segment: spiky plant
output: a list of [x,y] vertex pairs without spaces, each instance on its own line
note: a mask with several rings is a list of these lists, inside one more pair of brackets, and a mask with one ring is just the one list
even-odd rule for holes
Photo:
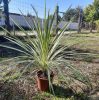
[[[30,65],[35,64],[37,68],[44,71],[48,76],[49,81],[50,79],[50,73],[53,68],[57,68],[59,72],[59,73],[66,81],[66,78],[61,71],[60,65],[62,64],[65,65],[65,68],[69,68],[73,73],[70,77],[72,77],[78,80],[87,84],[89,82],[88,78],[87,78],[81,73],[77,70],[65,59],[64,60],[64,55],[65,49],[67,49],[68,48],[64,46],[60,46],[59,43],[62,38],[63,35],[69,23],[64,26],[59,32],[58,34],[55,34],[57,28],[56,26],[54,30],[53,28],[55,15],[54,13],[52,19],[50,19],[49,15],[50,17],[49,11],[47,15],[46,12],[46,3],[45,5],[45,15],[43,28],[41,27],[37,11],[35,10],[33,6],[32,7],[35,12],[36,16],[36,18],[31,18],[32,22],[33,21],[35,29],[37,30],[35,30],[37,33],[36,38],[31,38],[29,34],[12,19],[16,26],[26,35],[27,39],[24,40],[26,41],[23,41],[16,37],[12,35],[11,34],[12,33],[6,32],[10,34],[6,36],[5,37],[6,39],[10,41],[10,42],[15,44],[20,47],[15,47],[2,44],[0,44],[0,46],[10,49],[12,49],[22,53],[22,55],[20,56],[15,57],[8,60],[6,61],[12,61],[10,60],[15,59],[16,64],[12,66],[14,66],[20,63],[28,62],[28,66],[24,66],[23,72],[21,69],[21,75],[25,72]],[[30,28],[31,28],[32,32],[34,32],[34,31],[31,26],[28,22],[26,18],[23,16]],[[54,34],[56,35],[53,38],[52,35]],[[10,70],[13,70],[13,68],[10,68]],[[3,28],[5,31],[7,30]],[[68,38],[69,34],[67,37]]]

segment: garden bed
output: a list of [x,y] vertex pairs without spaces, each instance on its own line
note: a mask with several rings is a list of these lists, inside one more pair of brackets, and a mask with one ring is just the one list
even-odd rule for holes
[[[75,51],[73,52],[76,53],[77,56],[73,55],[70,53],[66,55],[68,61],[70,61],[72,65],[73,65],[78,69],[89,77],[92,85],[92,89],[91,90],[83,84],[77,81],[71,81],[71,82],[67,88],[65,81],[61,80],[57,80],[59,79],[57,78],[61,76],[55,77],[58,75],[55,75],[54,83],[53,84],[55,91],[55,96],[50,92],[48,91],[47,93],[41,92],[38,90],[35,82],[35,78],[36,68],[34,67],[35,68],[31,71],[35,71],[35,73],[30,75],[28,74],[32,73],[29,71],[32,69],[30,69],[23,75],[25,76],[20,79],[15,76],[17,75],[12,76],[10,80],[11,81],[0,81],[0,100],[89,100],[99,100],[99,59],[98,54],[99,46],[98,48],[99,42],[99,38],[98,34],[92,35],[91,37],[91,39],[89,34],[88,33],[86,38],[86,34],[79,34],[77,38],[75,33],[75,36],[71,37],[66,40],[65,38],[63,39],[62,44],[70,45],[73,43],[77,43],[79,40],[80,44],[75,45],[68,49],[67,50],[71,52],[71,51]],[[3,48],[2,53],[3,54],[0,54],[1,59],[0,59],[2,62],[2,59],[11,58],[21,54],[14,51],[13,53],[12,50],[8,51],[8,50]],[[10,61],[12,62],[7,61],[9,62],[4,63],[1,65],[0,66],[4,67],[9,65],[15,63],[15,61]],[[63,74],[67,74],[68,72],[68,70],[61,66]],[[18,65],[18,67],[23,67],[27,64],[20,64],[22,65]],[[85,54],[80,56],[79,55],[80,53],[90,53],[86,55]],[[57,74],[57,70],[56,69],[52,70]],[[84,39],[86,41],[82,42],[80,42]],[[9,77],[5,78],[8,79],[11,77]],[[93,35],[93,39],[92,37]],[[1,48],[0,50],[1,52]],[[96,45],[93,45],[94,44]],[[94,46],[91,46],[92,45]]]

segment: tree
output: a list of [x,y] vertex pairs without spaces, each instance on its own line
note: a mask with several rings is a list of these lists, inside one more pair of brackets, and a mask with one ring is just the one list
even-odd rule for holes
[[86,21],[90,23],[90,32],[92,32],[93,23],[94,21],[97,27],[97,23],[96,23],[98,19],[99,21],[99,0],[94,0],[93,4],[86,7],[84,11],[85,17],[85,21]]
[[99,20],[97,20],[95,21],[97,32],[99,32]]
[[63,20],[68,21],[70,21],[74,16],[74,20],[72,21],[77,22],[78,22],[79,15],[79,11],[82,10],[83,13],[83,9],[79,6],[76,8],[71,8],[66,11],[63,15]]
[[92,32],[93,26],[93,22],[95,21],[95,17],[96,11],[94,6],[93,5],[89,5],[85,8],[84,13],[85,17],[85,21],[90,23],[90,32]]
[[81,31],[83,18],[83,9],[79,6],[76,8],[72,8],[68,9],[66,13],[64,13],[63,18],[63,20],[67,21],[67,22],[71,20],[73,18],[74,23],[75,22],[78,22],[78,33],[82,32]]
[[[76,15],[77,15],[77,13],[76,9],[72,8],[68,9],[63,15],[63,20],[68,21],[70,21],[73,16]],[[77,21],[76,16],[74,20],[75,21]]]
[[93,5],[95,8],[96,12],[95,16],[95,20],[99,20],[99,0],[94,0]]

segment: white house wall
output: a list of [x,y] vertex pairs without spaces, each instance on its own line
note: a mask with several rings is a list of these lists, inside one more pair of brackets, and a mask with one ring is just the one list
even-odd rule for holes
[[5,19],[2,17],[1,16],[0,22],[0,26],[4,26],[5,24]]
[[65,21],[61,21],[58,27],[61,29],[62,28],[67,24],[67,29],[77,30],[78,28],[78,23],[73,23],[75,22],[71,23]]
[[[12,26],[14,24],[18,24],[19,26],[30,27],[32,27],[33,29],[34,24],[33,26],[32,18],[28,17],[26,17],[19,15],[10,15],[10,25]],[[14,23],[13,21],[14,19]],[[31,26],[29,26],[29,25],[30,25]]]
[[[31,17],[24,16],[24,17],[22,15],[18,15],[18,14],[10,14],[10,25],[12,26],[16,23],[20,26],[26,27],[29,28],[31,26],[32,28],[34,28],[34,25],[32,19],[33,17],[31,18]],[[73,30],[77,30],[78,29],[78,23],[74,23],[75,22],[71,23],[67,26],[67,29],[73,29]],[[65,21],[61,21],[58,27],[61,29],[62,28],[66,25],[66,23],[69,23]],[[2,26],[5,25],[5,21],[4,21],[4,18],[1,18],[1,20],[0,20],[0,26]],[[44,20],[43,19],[39,19],[40,23],[41,26],[43,26],[44,22],[43,22]],[[56,26],[54,21],[53,27],[55,27]],[[15,21],[15,23],[12,20],[14,20]],[[26,17],[24,18],[24,17]],[[25,19],[26,18],[26,20]],[[27,20],[27,22],[26,21]],[[28,24],[30,24],[28,25]],[[29,26],[29,25],[31,25]],[[28,22],[28,23],[27,23]],[[42,28],[43,28],[43,27]]]

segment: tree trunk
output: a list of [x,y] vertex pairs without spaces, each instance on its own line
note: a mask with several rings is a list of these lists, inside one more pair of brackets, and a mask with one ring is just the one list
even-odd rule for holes
[[90,22],[90,33],[92,33],[93,27],[93,22],[94,21]]

